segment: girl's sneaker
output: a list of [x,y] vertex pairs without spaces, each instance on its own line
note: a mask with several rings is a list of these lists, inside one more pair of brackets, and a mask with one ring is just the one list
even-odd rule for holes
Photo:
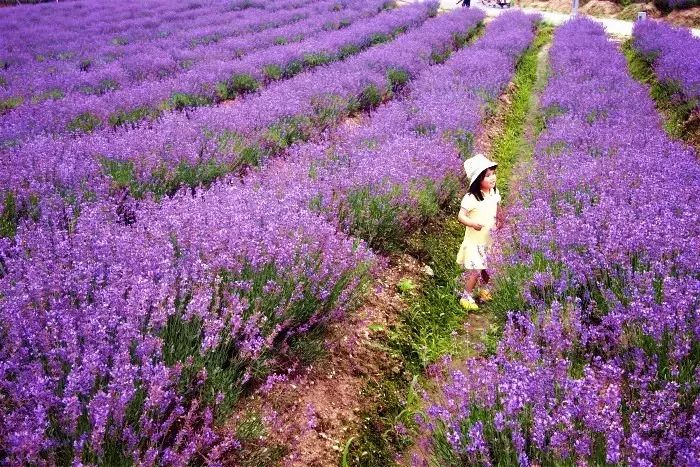
[[488,302],[492,300],[493,298],[491,293],[488,289],[484,288],[479,289],[478,298],[481,302]]
[[459,301],[459,302],[462,307],[463,308],[467,311],[476,311],[480,309],[474,300],[469,294],[468,296],[461,297]]

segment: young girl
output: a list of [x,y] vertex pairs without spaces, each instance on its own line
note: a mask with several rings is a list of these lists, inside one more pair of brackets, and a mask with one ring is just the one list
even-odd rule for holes
[[[501,198],[496,186],[496,163],[491,161],[481,154],[477,154],[464,162],[464,167],[469,183],[468,193],[462,198],[458,219],[466,228],[464,239],[458,252],[456,260],[466,271],[465,289],[460,299],[460,306],[469,311],[474,311],[479,309],[473,297],[473,292],[480,276],[484,285],[488,283],[489,277],[487,273],[487,254],[491,243],[490,230],[495,226],[500,227],[501,220],[499,206]],[[485,289],[481,289],[480,299],[484,301],[490,300],[490,293]]]

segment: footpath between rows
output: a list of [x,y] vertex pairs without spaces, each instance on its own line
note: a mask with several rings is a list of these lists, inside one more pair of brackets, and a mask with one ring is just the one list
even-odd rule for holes
[[[488,348],[494,348],[498,340],[497,313],[486,303],[478,313],[465,314],[456,303],[455,287],[460,287],[460,270],[453,260],[464,233],[464,228],[456,220],[454,214],[459,208],[455,205],[445,209],[444,214],[419,231],[408,243],[411,257],[430,268],[430,277],[424,277],[402,296],[407,307],[401,315],[401,323],[388,337],[387,345],[397,351],[410,373],[415,375],[412,381],[403,381],[398,377],[376,381],[370,386],[371,392],[384,396],[361,416],[361,426],[358,433],[346,441],[341,460],[341,466],[428,465],[442,465],[427,443],[427,436],[414,421],[425,414],[427,400],[431,398],[443,375]],[[514,166],[524,170],[533,151],[538,110],[538,96],[546,84],[549,46],[553,29],[549,26],[540,26],[537,38],[519,62],[515,76],[484,122],[484,129],[475,142],[475,148],[499,163],[499,187],[505,194],[517,176]]]

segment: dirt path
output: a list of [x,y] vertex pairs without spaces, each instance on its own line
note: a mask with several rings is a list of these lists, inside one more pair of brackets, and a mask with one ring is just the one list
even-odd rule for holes
[[528,148],[531,153],[536,141],[537,136],[535,133],[535,121],[539,113],[539,99],[546,86],[550,70],[548,62],[549,53],[551,46],[551,42],[542,47],[538,54],[537,78],[534,87],[534,91],[531,96],[530,109],[527,116],[525,127],[525,138],[529,148]]
[[537,56],[537,76],[530,99],[530,107],[525,121],[523,138],[525,143],[522,147],[518,158],[519,162],[516,166],[512,173],[511,179],[512,186],[516,186],[523,173],[527,173],[527,168],[534,150],[538,135],[536,132],[536,123],[540,112],[539,101],[547,83],[550,69],[548,60],[551,42],[542,47]]
[[[364,304],[344,320],[332,327],[326,340],[327,354],[312,365],[274,386],[253,395],[231,420],[230,427],[239,426],[250,413],[260,413],[266,426],[266,440],[259,450],[272,449],[275,445],[288,447],[281,463],[291,466],[321,467],[337,465],[343,443],[357,427],[360,411],[372,403],[371,396],[362,393],[368,380],[379,378],[388,373],[400,373],[402,363],[390,355],[380,343],[386,330],[398,321],[400,312],[406,307],[397,283],[403,279],[409,279],[418,284],[423,273],[423,266],[410,255],[391,256],[389,265],[380,278],[374,281]],[[280,461],[266,462],[264,454],[258,451],[245,454],[249,456],[259,456],[259,460],[249,465],[276,465]]]

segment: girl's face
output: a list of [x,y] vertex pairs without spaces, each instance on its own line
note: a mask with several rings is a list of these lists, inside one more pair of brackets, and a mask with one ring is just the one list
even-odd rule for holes
[[480,188],[482,191],[487,192],[495,188],[496,184],[496,172],[495,168],[491,168],[486,170],[485,175],[481,183]]

